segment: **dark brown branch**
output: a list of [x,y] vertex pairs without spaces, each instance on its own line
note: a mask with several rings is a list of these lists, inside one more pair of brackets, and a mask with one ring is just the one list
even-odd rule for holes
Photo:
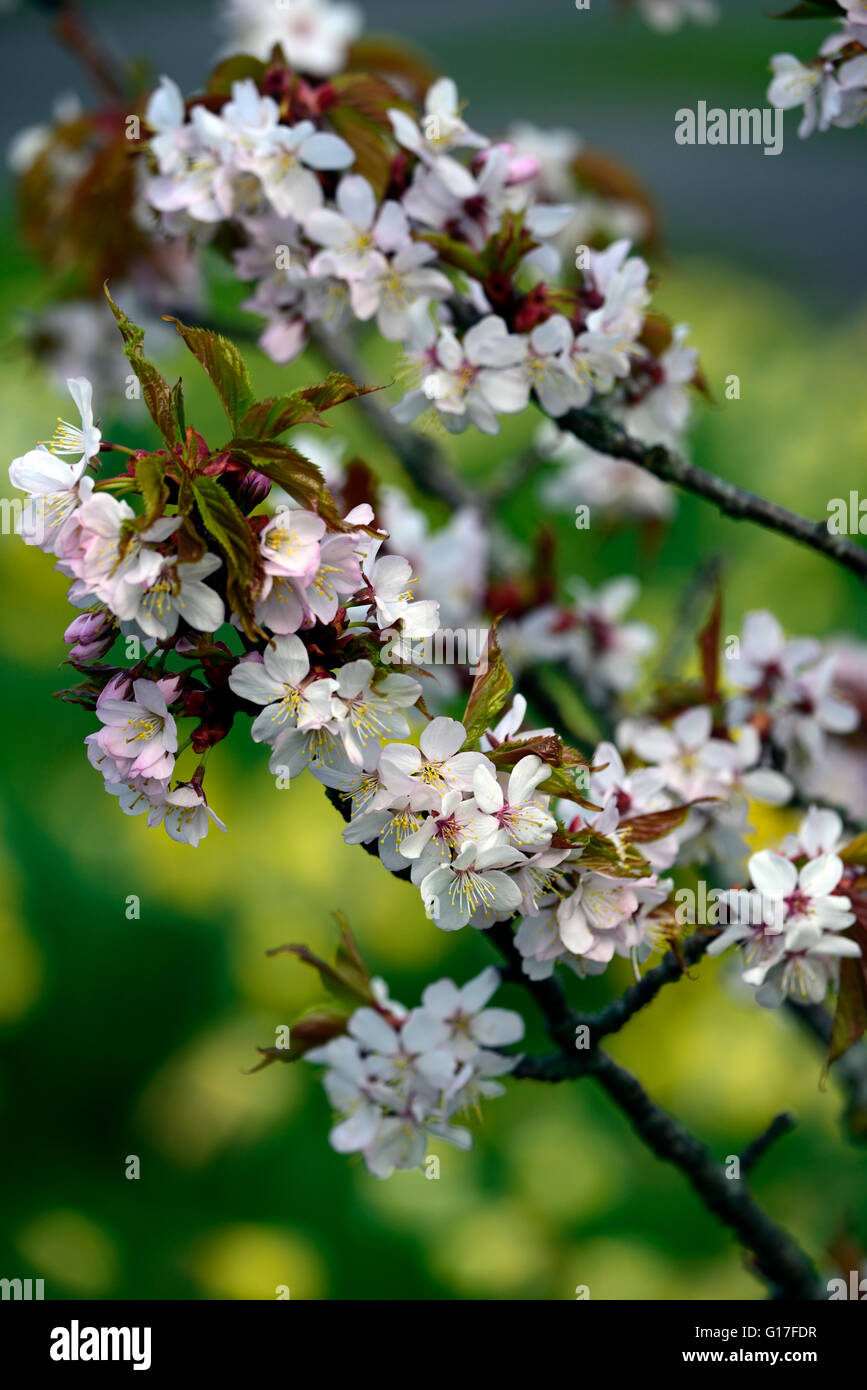
[[730,1179],[707,1147],[693,1136],[673,1117],[656,1105],[633,1076],[602,1051],[596,1051],[589,1072],[623,1112],[638,1135],[659,1158],[676,1166],[706,1205],[753,1256],[756,1271],[770,1283],[776,1298],[801,1301],[821,1299],[824,1295],[813,1263],[791,1236],[761,1209],[742,1179]]
[[595,409],[572,410],[555,422],[560,429],[570,433],[599,453],[631,462],[664,481],[711,502],[724,514],[739,520],[748,520],[796,541],[831,559],[854,574],[863,582],[867,582],[867,549],[842,536],[830,533],[825,521],[811,521],[777,504],[693,465],[660,445],[648,446],[633,438],[619,425]]
[[759,1160],[772,1146],[779,1139],[783,1137],[796,1127],[798,1121],[791,1113],[785,1112],[777,1116],[763,1133],[754,1140],[740,1155],[740,1168],[742,1176],[749,1173],[755,1166]]
[[[790,1235],[763,1211],[741,1179],[729,1178],[708,1148],[651,1099],[638,1080],[598,1047],[592,1047],[575,1065],[575,1027],[579,1020],[569,1006],[559,982],[550,980],[524,983],[540,1009],[551,1037],[557,1042],[564,1065],[569,1064],[569,1074],[591,1075],[629,1120],[636,1133],[659,1158],[676,1166],[706,1205],[752,1254],[756,1271],[771,1284],[775,1297],[790,1300],[817,1300],[823,1295],[814,1265]],[[519,967],[520,957],[509,929],[502,925],[489,933],[507,962],[510,980]],[[517,1066],[515,1076],[553,1080],[554,1075],[540,1075],[530,1058]]]

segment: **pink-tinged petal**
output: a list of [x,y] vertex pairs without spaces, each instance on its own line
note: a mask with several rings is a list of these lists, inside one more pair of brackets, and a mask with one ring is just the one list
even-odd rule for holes
[[530,344],[534,351],[544,355],[555,354],[572,348],[573,332],[569,322],[564,315],[553,315],[553,316],[534,329],[530,336]]
[[680,751],[676,740],[669,730],[661,726],[638,730],[633,741],[634,751],[645,761],[651,763],[666,763],[678,757]]
[[224,608],[223,601],[217,593],[202,583],[196,582],[190,585],[184,585],[176,602],[178,609],[189,625],[198,631],[213,632],[224,622]]
[[744,774],[741,781],[749,797],[768,805],[777,806],[785,805],[791,798],[793,793],[793,786],[784,775],[773,770],[762,768]]
[[305,231],[310,239],[321,245],[335,248],[343,246],[352,238],[353,230],[347,219],[331,209],[320,208],[314,210],[306,220]]
[[42,495],[71,490],[82,472],[81,466],[72,466],[57,458],[46,449],[37,448],[14,460],[9,466],[9,478],[13,486],[34,495]]
[[376,220],[374,231],[374,237],[377,245],[382,251],[391,252],[398,250],[409,239],[409,224],[405,211],[397,201],[389,200],[383,206]]
[[396,108],[389,108],[387,114],[392,126],[397,142],[405,148],[417,154],[424,148],[424,142],[419,127],[406,113]]
[[299,685],[309,671],[309,656],[303,643],[294,633],[275,638],[273,646],[266,647],[263,658],[265,670],[272,679],[281,686],[285,684],[293,686]]

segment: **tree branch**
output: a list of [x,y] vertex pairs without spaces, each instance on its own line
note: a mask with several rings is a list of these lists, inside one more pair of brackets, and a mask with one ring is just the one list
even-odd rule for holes
[[867,582],[867,549],[842,536],[830,533],[824,521],[811,521],[779,505],[691,464],[660,445],[647,446],[631,436],[618,424],[592,409],[570,411],[555,421],[557,427],[571,434],[599,453],[631,462],[664,481],[711,502],[724,514],[739,520],[748,520],[792,539],[831,559],[857,576],[863,582]]
[[[706,1146],[653,1101],[634,1076],[595,1046],[575,1066],[573,1059],[577,1017],[569,1007],[560,983],[552,980],[538,982],[523,981],[543,1015],[549,1034],[558,1044],[567,1075],[591,1075],[627,1117],[634,1130],[656,1156],[678,1168],[710,1211],[737,1236],[738,1240],[752,1253],[756,1271],[770,1283],[778,1299],[815,1300],[823,1297],[814,1264],[791,1237],[764,1212],[741,1179],[729,1178]],[[510,931],[501,924],[488,932],[507,962],[510,980],[521,958]],[[544,1080],[556,1080],[553,1058],[544,1060],[542,1070],[530,1058],[519,1064],[514,1075]]]
[[753,1169],[759,1160],[777,1140],[789,1133],[798,1124],[796,1119],[790,1112],[784,1112],[776,1117],[764,1132],[751,1143],[742,1153],[740,1157],[740,1165],[741,1173],[745,1174]]
[[37,7],[54,17],[54,28],[60,42],[73,53],[101,95],[111,103],[122,103],[125,98],[124,86],[117,74],[121,65],[102,46],[88,26],[74,0],[36,0]]

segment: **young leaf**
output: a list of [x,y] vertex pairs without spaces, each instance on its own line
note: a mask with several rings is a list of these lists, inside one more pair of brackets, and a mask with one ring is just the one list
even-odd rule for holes
[[377,72],[391,74],[399,80],[403,88],[409,88],[418,102],[422,103],[426,93],[435,81],[438,75],[419,54],[375,36],[361,38],[352,45],[348,54],[347,67],[364,73]]
[[174,323],[185,343],[209,376],[219,396],[233,429],[237,431],[241,421],[255,400],[246,365],[236,347],[227,339],[209,329],[189,327],[173,316],[163,315],[165,321]]
[[171,401],[178,441],[183,441],[186,436],[186,426],[182,382],[180,377],[171,392]]
[[494,722],[513,687],[513,680],[507,668],[497,640],[495,620],[487,638],[487,649],[484,667],[475,676],[462,720],[467,734],[465,747],[474,747],[483,734]]
[[135,522],[135,529],[139,531],[147,530],[163,513],[169,492],[165,479],[166,458],[158,454],[152,454],[137,457],[134,462],[135,477],[145,504],[145,511]]
[[120,330],[124,343],[124,353],[141,385],[145,402],[152,418],[166,443],[170,445],[183,440],[183,434],[178,434],[176,413],[173,403],[173,392],[158,370],[144,356],[142,348],[144,330],[132,322],[115,303],[106,284],[104,288],[105,295]]
[[423,233],[419,239],[433,246],[439,253],[441,260],[460,269],[472,278],[484,282],[489,274],[486,265],[477,253],[465,244],[452,239],[445,233]]
[[370,183],[378,201],[383,198],[390,181],[394,146],[390,123],[386,132],[380,122],[368,116],[351,104],[342,102],[329,108],[327,114],[335,133],[349,144],[355,153],[353,172],[362,176]]
[[233,441],[229,447],[235,455],[279,485],[307,509],[317,512],[332,530],[351,531],[360,529],[344,522],[317,466],[290,445],[269,441],[241,438]]
[[650,872],[650,866],[637,849],[629,842],[617,841],[588,828],[577,832],[566,834],[559,832],[553,837],[552,844],[554,848],[578,847],[582,850],[580,864],[583,870],[600,872],[612,877],[639,878]]
[[237,433],[248,441],[254,438],[260,440],[274,439],[287,430],[299,424],[323,424],[321,412],[365,394],[383,388],[376,386],[360,386],[343,373],[333,372],[323,382],[286,396],[272,398],[252,404],[237,427]]
[[[840,978],[835,1015],[827,1059],[828,1067],[867,1033],[867,976],[865,972],[865,963],[862,959],[845,958],[841,961]],[[867,947],[867,933],[862,931],[862,951]]]
[[266,66],[263,61],[248,54],[237,54],[224,59],[216,65],[210,74],[205,90],[209,95],[230,95],[233,82],[251,78],[259,87],[265,74]]
[[338,949],[336,964],[332,965],[316,955],[304,944],[288,944],[267,952],[268,956],[283,953],[294,955],[300,960],[316,969],[326,990],[341,1002],[354,1008],[375,1003],[369,976],[354,948],[351,936],[347,940],[348,930],[342,925],[342,950]]
[[216,478],[199,475],[192,479],[193,494],[204,524],[224,555],[227,572],[227,598],[232,608],[240,617],[245,633],[252,638],[258,635],[253,612],[256,591],[260,588],[263,576],[261,559],[254,535],[244,515]]
[[637,843],[648,843],[664,837],[683,824],[693,802],[661,811],[635,816],[620,822],[619,829],[629,830],[630,840]]
[[323,412],[347,401],[383,388],[379,386],[361,386],[342,372],[330,372],[323,382],[302,389],[297,393],[302,399],[312,405],[316,411]]
[[722,590],[718,585],[713,606],[709,619],[698,637],[704,691],[703,696],[705,702],[710,705],[716,704],[721,698],[719,684],[720,640],[722,617]]
[[867,832],[863,832],[838,852],[839,856],[846,865],[867,866]]
[[283,1048],[276,1046],[257,1049],[264,1059],[254,1067],[250,1068],[247,1074],[252,1074],[265,1068],[275,1062],[294,1062],[314,1048],[321,1046],[346,1032],[350,1015],[334,1011],[318,1010],[303,1017],[291,1025],[288,1047]]

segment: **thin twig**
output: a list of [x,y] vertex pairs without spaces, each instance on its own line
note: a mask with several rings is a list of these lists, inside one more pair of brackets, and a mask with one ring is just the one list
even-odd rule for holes
[[36,0],[37,6],[54,17],[54,28],[59,40],[77,59],[103,97],[112,103],[122,103],[125,98],[124,86],[118,75],[122,65],[102,45],[87,24],[74,0]]
[[797,1126],[797,1119],[790,1112],[783,1112],[774,1119],[765,1131],[752,1142],[740,1155],[740,1170],[742,1175],[749,1173],[755,1166],[759,1160],[772,1146],[776,1142]]

